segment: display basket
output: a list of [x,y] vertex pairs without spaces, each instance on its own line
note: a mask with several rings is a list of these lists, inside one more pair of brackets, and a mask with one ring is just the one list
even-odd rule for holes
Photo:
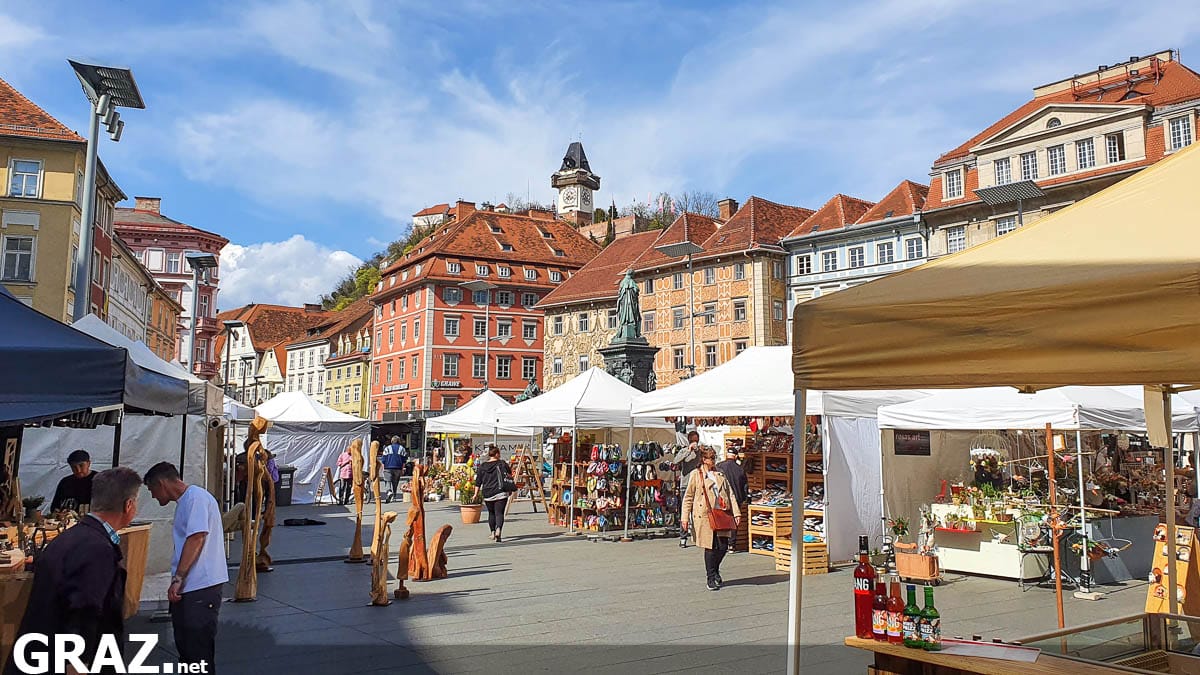
[[939,585],[941,578],[941,573],[938,558],[935,554],[922,554],[917,552],[917,545],[897,542],[895,555],[897,574],[902,580],[928,582],[934,585]]

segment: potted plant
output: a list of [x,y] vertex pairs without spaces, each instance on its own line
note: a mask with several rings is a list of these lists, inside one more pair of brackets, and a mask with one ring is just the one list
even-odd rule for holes
[[903,541],[903,538],[909,534],[909,524],[906,518],[901,516],[889,520],[888,525],[892,532],[897,542]]
[[25,520],[31,521],[35,520],[40,506],[44,503],[45,499],[43,496],[31,496],[22,499],[22,504],[25,510]]
[[467,464],[453,467],[451,474],[452,483],[455,489],[460,507],[461,520],[465,524],[479,523],[483,506],[482,495],[475,484],[474,467],[473,457]]

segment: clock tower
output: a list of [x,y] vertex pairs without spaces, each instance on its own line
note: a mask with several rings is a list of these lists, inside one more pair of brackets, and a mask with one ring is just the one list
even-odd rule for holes
[[551,186],[558,190],[557,213],[560,218],[578,227],[594,224],[594,209],[593,192],[600,188],[600,177],[592,173],[581,142],[572,142],[565,155],[560,169],[551,176]]

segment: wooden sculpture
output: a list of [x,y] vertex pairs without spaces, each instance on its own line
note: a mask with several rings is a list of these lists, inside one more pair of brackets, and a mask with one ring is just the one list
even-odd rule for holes
[[364,499],[362,478],[363,472],[362,439],[355,439],[349,447],[351,458],[352,474],[351,478],[356,507],[356,519],[353,543],[348,556],[344,562],[351,563],[365,563],[366,559],[363,553],[362,540],[362,516]]
[[415,581],[422,581],[429,580],[430,568],[426,548],[424,498],[426,480],[424,467],[417,463],[414,467],[412,478],[410,483],[411,501],[408,517],[408,530],[410,534],[410,539],[407,577]]
[[[261,527],[258,531],[258,552],[256,560],[256,571],[262,573],[273,572],[272,559],[268,552],[276,513],[275,485],[267,468],[271,453],[256,439],[247,452],[247,463],[252,461],[256,464],[255,472],[258,482],[257,500],[254,504],[256,514],[260,514]],[[261,505],[265,502],[265,508]]]
[[431,562],[430,579],[443,579],[448,577],[447,562],[447,557],[444,550],[447,541],[452,531],[452,525],[444,524],[437,530],[430,541],[428,558]]
[[398,553],[398,561],[396,577],[397,581],[397,587],[393,594],[396,599],[406,599],[410,596],[410,592],[405,586],[404,582],[407,578],[409,554],[411,543],[411,517],[412,511],[410,507],[409,515],[410,514],[409,526],[404,535]]
[[257,565],[258,531],[261,520],[261,510],[257,508],[262,490],[259,463],[253,458],[256,454],[255,450],[261,448],[260,435],[264,433],[269,425],[267,420],[256,416],[252,422],[247,434],[246,473],[246,489],[244,501],[248,507],[242,520],[242,556],[235,591],[234,601],[247,602],[256,600],[257,588]]
[[387,591],[388,574],[387,569],[387,563],[389,551],[389,541],[391,533],[391,525],[399,515],[395,512],[389,511],[377,517],[376,522],[376,529],[372,549],[371,565],[372,569],[371,596],[371,604],[375,606],[385,606],[391,603]]

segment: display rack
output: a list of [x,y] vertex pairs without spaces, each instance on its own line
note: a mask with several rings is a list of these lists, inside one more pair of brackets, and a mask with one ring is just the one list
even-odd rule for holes
[[[618,444],[598,444],[590,438],[582,438],[573,448],[568,435],[554,444],[554,471],[547,511],[549,523],[562,527],[568,527],[587,532],[607,532],[624,528],[626,472],[628,468],[627,455]],[[593,451],[599,453],[599,459],[592,460]],[[597,465],[611,467],[601,472]],[[572,465],[574,465],[574,479],[572,482]]]
[[750,542],[750,553],[761,555],[774,556],[777,546],[777,539],[789,537],[792,529],[792,516],[790,506],[764,506],[751,504],[749,508],[749,517],[748,534]]

